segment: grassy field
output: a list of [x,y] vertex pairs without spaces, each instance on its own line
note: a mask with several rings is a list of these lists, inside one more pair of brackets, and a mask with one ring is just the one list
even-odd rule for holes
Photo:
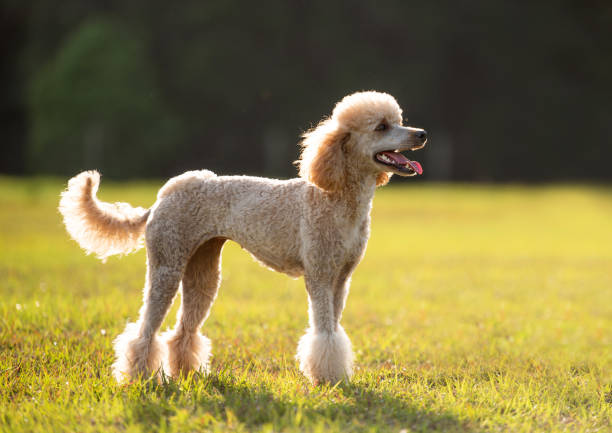
[[[212,374],[159,385],[145,381],[119,386],[111,379],[112,340],[140,309],[144,270],[144,252],[102,263],[84,255],[65,233],[55,206],[62,182],[42,179],[26,180],[0,179],[0,431],[65,432],[115,431],[138,432],[238,431],[391,431],[487,432],[492,431],[610,431],[612,427],[612,189],[587,187],[456,186],[432,185],[389,186],[378,191],[374,204],[372,234],[366,256],[354,275],[343,323],[355,347],[357,368],[353,383],[312,388],[298,371],[294,353],[307,322],[306,296],[302,280],[294,280],[261,267],[234,243],[224,249],[224,282],[203,333],[213,340]],[[100,199],[150,206],[161,183],[115,184],[103,180]],[[175,305],[163,329],[174,323]]]

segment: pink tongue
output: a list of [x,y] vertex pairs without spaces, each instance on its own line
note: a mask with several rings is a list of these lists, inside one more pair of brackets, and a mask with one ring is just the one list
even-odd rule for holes
[[420,175],[422,175],[423,171],[422,167],[420,163],[416,161],[411,161],[409,160],[408,162],[412,169]]
[[423,170],[419,162],[415,161],[408,160],[403,154],[396,152],[382,152],[388,157],[392,159],[399,165],[405,166],[408,165],[417,173],[420,175],[422,174]]

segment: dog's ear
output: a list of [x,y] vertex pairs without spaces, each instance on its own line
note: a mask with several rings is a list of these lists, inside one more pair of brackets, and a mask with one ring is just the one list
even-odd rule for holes
[[386,185],[389,181],[393,173],[387,172],[380,172],[377,177],[376,180],[376,186],[382,186]]
[[304,134],[302,157],[298,162],[300,167],[300,176],[324,190],[331,192],[341,190],[345,181],[346,156],[348,143],[350,139],[350,132],[340,129],[330,120],[325,120],[313,130]]
[[324,141],[320,143],[318,151],[312,160],[309,169],[309,180],[320,188],[331,192],[340,190],[344,184],[345,178],[345,167],[346,163],[345,146],[350,138],[350,133],[336,131],[326,135]]

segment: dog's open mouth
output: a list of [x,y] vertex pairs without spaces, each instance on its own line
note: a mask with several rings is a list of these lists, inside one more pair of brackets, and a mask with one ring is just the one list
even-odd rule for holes
[[396,151],[383,151],[375,154],[375,158],[376,162],[389,166],[400,172],[410,175],[416,174],[421,175],[423,171],[421,164],[418,162],[407,159],[404,155]]

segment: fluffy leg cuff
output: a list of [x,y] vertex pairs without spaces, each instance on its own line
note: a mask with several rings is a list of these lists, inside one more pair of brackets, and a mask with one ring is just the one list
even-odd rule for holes
[[128,323],[123,333],[115,339],[114,344],[116,359],[112,367],[114,376],[119,383],[125,382],[136,378],[140,375],[147,378],[152,374],[160,375],[162,370],[162,363],[166,356],[165,346],[161,342],[156,336],[149,338],[139,336],[139,324],[135,323]]
[[350,341],[342,327],[339,324],[336,332],[330,333],[317,333],[312,329],[308,329],[307,332],[300,340],[296,357],[300,363],[300,369],[314,385],[324,382],[336,383],[341,380],[348,380],[352,376],[353,364],[353,355]]
[[168,369],[170,376],[176,378],[181,374],[186,375],[191,371],[195,371],[200,370],[207,374],[209,367],[209,362],[211,354],[211,343],[208,338],[198,333],[189,333],[177,332],[175,330],[166,332],[162,335],[162,339],[166,342],[168,349]]

